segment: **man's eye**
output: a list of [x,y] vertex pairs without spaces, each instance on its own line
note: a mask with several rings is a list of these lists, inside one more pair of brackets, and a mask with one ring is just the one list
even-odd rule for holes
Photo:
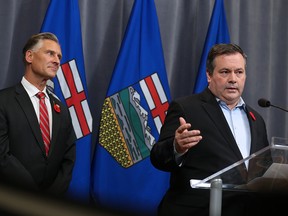
[[47,53],[49,56],[53,56],[54,54],[54,52],[52,51],[47,51]]

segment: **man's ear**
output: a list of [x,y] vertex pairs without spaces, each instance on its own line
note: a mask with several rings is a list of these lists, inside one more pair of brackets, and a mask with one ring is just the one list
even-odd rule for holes
[[25,54],[25,58],[26,62],[31,63],[33,58],[33,51],[31,50],[27,50]]
[[207,82],[209,83],[211,80],[211,79],[210,75],[208,71],[206,71]]

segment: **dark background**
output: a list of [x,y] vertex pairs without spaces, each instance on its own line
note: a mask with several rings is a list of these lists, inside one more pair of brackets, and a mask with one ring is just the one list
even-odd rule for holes
[[[287,113],[273,108],[260,108],[257,103],[259,98],[264,97],[270,100],[274,104],[284,107],[288,107],[287,88],[288,50],[288,20],[287,16],[288,6],[288,0],[224,0],[231,42],[239,44],[244,50],[248,56],[248,63],[246,88],[244,92],[244,100],[262,114],[267,124],[269,139],[273,136],[288,137],[288,129]],[[214,0],[155,0],[159,22],[166,67],[172,98],[183,96],[192,93],[210,18],[214,4]],[[89,97],[94,123],[94,132],[96,137],[102,104],[105,96],[134,0],[79,0],[80,9],[85,66]],[[1,67],[0,74],[0,89],[4,88],[19,82],[23,74],[22,54],[22,46],[31,35],[39,32],[50,0],[0,0],[0,63]]]
[[[273,104],[288,108],[287,86],[288,82],[288,19],[287,15],[288,7],[288,0],[224,0],[231,42],[239,44],[244,50],[248,56],[247,81],[243,97],[245,101],[262,114],[267,125],[269,140],[273,136],[288,137],[288,121],[286,112],[273,108],[260,108],[257,103],[259,98],[264,97],[270,100]],[[192,94],[204,43],[206,34],[215,0],[155,0],[159,22],[166,67],[172,98]],[[101,110],[111,76],[134,0],[79,0],[82,30],[83,46],[86,75],[90,104],[90,109],[94,120],[93,139],[96,139]],[[23,75],[22,48],[26,41],[31,35],[39,32],[50,0],[0,0],[0,89],[13,85],[20,81]],[[10,193],[2,189],[0,194],[1,204],[0,209],[17,208],[14,206],[3,207]],[[48,206],[46,210],[40,210],[45,215],[51,215],[47,209],[54,210]],[[26,209],[25,197],[21,209]],[[11,198],[10,204],[19,202]],[[37,211],[34,215],[39,215]]]

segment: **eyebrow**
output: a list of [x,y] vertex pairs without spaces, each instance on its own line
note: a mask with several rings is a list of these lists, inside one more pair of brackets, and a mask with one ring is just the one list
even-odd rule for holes
[[62,59],[62,54],[59,53],[58,55],[57,52],[53,51],[55,50],[48,49],[44,52],[50,52],[54,54],[57,54],[58,58],[61,59]]

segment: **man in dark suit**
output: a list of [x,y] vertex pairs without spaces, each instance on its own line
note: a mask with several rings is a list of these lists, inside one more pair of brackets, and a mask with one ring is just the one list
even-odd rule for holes
[[[9,184],[60,195],[64,194],[68,188],[72,175],[75,158],[75,143],[76,137],[74,132],[70,115],[68,109],[50,92],[46,89],[46,82],[50,79],[54,78],[60,65],[60,60],[62,56],[61,49],[57,37],[51,33],[40,33],[31,37],[27,42],[23,49],[23,55],[25,66],[25,73],[20,83],[15,86],[1,90],[0,93],[0,181]],[[40,127],[43,113],[40,109],[39,99],[37,96],[38,92],[42,92],[45,106],[47,119],[46,120],[46,128]]]
[[[240,47],[234,44],[217,44],[210,51],[207,60],[207,73],[208,87],[201,93],[175,100],[170,104],[164,125],[163,125],[158,142],[153,146],[150,157],[153,165],[160,170],[171,172],[170,183],[170,187],[164,197],[159,207],[159,215],[209,215],[209,190],[204,190],[191,188],[190,183],[190,179],[197,179],[201,180],[269,145],[267,137],[266,127],[263,118],[253,109],[245,103],[241,96],[244,89],[246,78],[246,56]],[[236,198],[233,200],[230,196],[228,200],[223,197],[223,215],[243,215],[246,210],[245,202],[236,203]],[[247,169],[244,164],[243,170],[247,173]]]

